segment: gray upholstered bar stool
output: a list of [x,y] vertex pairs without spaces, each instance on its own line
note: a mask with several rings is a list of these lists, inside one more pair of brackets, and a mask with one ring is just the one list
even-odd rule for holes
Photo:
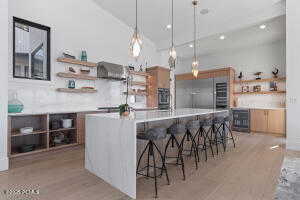
[[[176,136],[180,135],[184,135],[186,132],[186,127],[184,124],[178,123],[176,123],[172,125],[167,129],[167,134],[170,135],[169,139],[166,144],[164,154],[165,160],[168,158],[176,158],[178,162],[174,163],[165,163],[168,164],[172,164],[181,165],[183,176],[183,180],[185,180],[185,171],[184,162],[182,154],[183,149],[176,137]],[[176,157],[167,156],[167,151],[169,146],[171,145],[172,149],[174,146],[174,142],[176,145],[178,153]],[[180,164],[179,162],[180,159]]]
[[213,140],[217,150],[217,155],[219,152],[219,144],[223,144],[222,145],[225,153],[226,149],[226,147],[225,134],[226,134],[223,129],[223,127],[225,116],[221,114],[219,114],[214,116],[212,121],[213,121],[212,127],[213,133]]
[[[155,141],[160,140],[162,140],[166,138],[167,134],[166,128],[158,127],[155,128],[151,128],[147,130],[144,132],[137,134],[137,139],[144,140],[148,141],[148,142],[139,159],[138,162],[136,173],[139,175],[141,175],[149,178],[153,178],[155,181],[155,198],[157,198],[157,178],[162,176],[163,172],[165,172],[167,181],[169,185],[169,179],[164,157],[159,149],[155,143]],[[147,163],[146,166],[140,169],[141,160],[146,151],[148,151],[147,159]],[[156,163],[155,156],[155,150],[157,151],[161,160],[161,167],[158,167]],[[151,167],[153,170],[154,175],[152,176],[151,177],[149,173]],[[150,165],[150,157],[151,155],[153,161],[153,165]],[[157,174],[157,169],[160,169],[161,171],[160,175]],[[146,171],[146,174],[141,172],[143,172]]]
[[200,130],[197,136],[197,149],[205,152],[205,160],[206,162],[208,158],[207,149],[210,148],[212,156],[214,157],[214,153],[212,145],[212,139],[210,136],[212,133],[212,125],[213,123],[210,115],[209,115],[205,117],[202,117],[199,121]]
[[[236,143],[235,145],[235,140],[233,135],[231,127],[233,119],[232,112],[228,112],[230,113],[228,114],[224,117],[223,127],[223,131],[225,136],[225,147],[227,147],[227,142],[228,140],[232,140],[234,147],[235,149]],[[228,132],[231,135],[229,136],[228,137]]]

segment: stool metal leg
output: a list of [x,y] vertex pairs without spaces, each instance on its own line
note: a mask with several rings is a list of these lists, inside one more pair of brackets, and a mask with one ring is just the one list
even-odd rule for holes
[[179,143],[175,136],[173,136],[174,138],[174,140],[176,144],[178,149],[181,162],[182,171],[183,175],[183,180],[187,179],[186,178],[185,173],[185,169],[183,157],[182,153],[183,149],[181,148]]
[[169,178],[166,166],[165,157],[164,157],[159,149],[155,143],[153,143],[153,144],[160,156],[162,161],[162,167],[161,172],[165,171],[166,175],[166,178],[167,180],[169,186],[170,184]]
[[[138,161],[138,163],[137,167],[136,172],[138,172],[141,160],[146,151],[149,147],[149,143],[148,142],[140,157]],[[148,152],[148,158],[149,156],[149,150]],[[149,164],[149,159],[148,161],[148,166]]]
[[158,197],[157,192],[158,194],[157,189],[157,181],[156,170],[156,166],[155,155],[153,149],[153,143],[151,140],[150,143],[149,149],[151,156],[152,154],[153,160],[153,168],[154,172],[155,186],[155,198],[156,198]]
[[230,127],[229,128],[230,124],[229,127],[226,122],[225,123],[225,127],[229,130],[230,136],[229,140],[230,139],[231,139],[234,145],[234,149],[236,145],[235,143],[235,139],[234,139],[232,131]]

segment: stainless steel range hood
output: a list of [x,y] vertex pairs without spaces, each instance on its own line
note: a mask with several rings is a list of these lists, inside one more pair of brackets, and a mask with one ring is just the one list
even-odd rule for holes
[[99,62],[97,65],[97,77],[100,78],[108,79],[119,80],[125,80],[126,78],[126,70],[124,66],[116,64],[105,62]]

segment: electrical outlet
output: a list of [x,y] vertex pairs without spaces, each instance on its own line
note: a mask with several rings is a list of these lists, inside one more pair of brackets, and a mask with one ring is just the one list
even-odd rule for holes
[[290,96],[289,101],[291,104],[296,104],[297,102],[297,98],[293,97],[291,97]]

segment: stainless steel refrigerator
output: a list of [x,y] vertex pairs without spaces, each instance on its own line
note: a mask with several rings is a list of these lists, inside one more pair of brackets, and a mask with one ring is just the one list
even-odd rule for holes
[[202,109],[209,108],[228,108],[229,103],[229,96],[228,77],[219,77],[217,78],[202,79],[190,80],[184,80],[176,81],[176,108],[204,108]]

